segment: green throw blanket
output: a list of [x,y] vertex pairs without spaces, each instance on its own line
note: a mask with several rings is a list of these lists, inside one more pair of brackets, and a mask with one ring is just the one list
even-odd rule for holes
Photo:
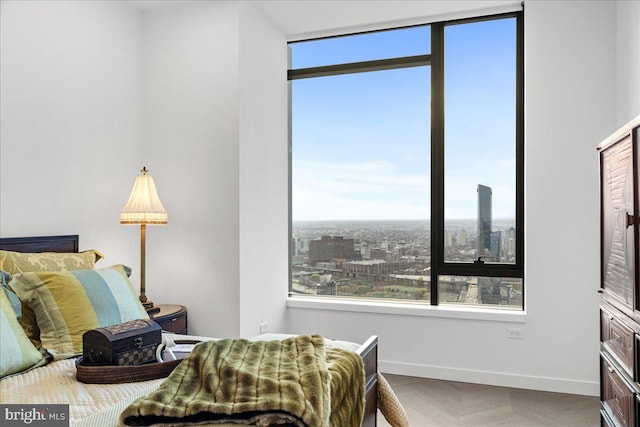
[[262,426],[283,425],[306,427],[360,427],[364,411],[364,372],[362,359],[355,353],[335,348],[326,348],[323,338],[318,335],[304,335],[277,341],[224,340],[204,342],[197,345],[192,352],[170,375],[157,390],[131,404],[121,415],[120,420],[125,425],[132,426],[157,424],[182,425],[209,423],[213,424],[222,423],[250,424]]

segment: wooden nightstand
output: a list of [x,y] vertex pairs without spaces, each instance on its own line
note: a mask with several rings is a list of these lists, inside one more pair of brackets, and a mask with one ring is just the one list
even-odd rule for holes
[[187,334],[187,311],[186,307],[179,305],[160,304],[155,306],[160,308],[159,312],[150,315],[150,318],[160,325],[163,330],[179,334]]

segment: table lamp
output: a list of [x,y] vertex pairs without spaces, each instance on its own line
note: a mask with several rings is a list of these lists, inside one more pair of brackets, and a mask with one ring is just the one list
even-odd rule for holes
[[168,215],[159,198],[152,176],[148,174],[146,167],[142,167],[141,174],[137,176],[128,201],[120,214],[120,220],[121,224],[140,224],[141,251],[140,288],[140,294],[139,298],[146,311],[150,314],[158,312],[159,308],[154,306],[153,302],[148,300],[145,293],[145,268],[146,224],[163,225],[167,224]]

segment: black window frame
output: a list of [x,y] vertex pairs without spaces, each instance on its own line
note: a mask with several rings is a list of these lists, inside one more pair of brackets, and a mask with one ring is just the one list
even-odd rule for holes
[[[431,206],[431,281],[430,285],[431,305],[436,306],[440,304],[438,297],[438,277],[443,276],[468,276],[517,278],[522,280],[523,294],[521,311],[525,309],[524,279],[524,238],[524,86],[524,11],[520,11],[423,24],[431,28],[431,50],[429,54],[305,68],[287,70],[287,78],[289,82],[299,79],[420,66],[431,66]],[[444,255],[445,241],[445,136],[444,132],[445,122],[445,57],[445,27],[450,26],[500,19],[516,18],[516,103],[515,107],[516,125],[515,134],[516,190],[516,259],[514,264],[490,263],[479,259],[473,262],[447,262]],[[289,93],[289,157],[288,161],[289,175],[288,179],[289,215],[288,223],[289,239],[289,290],[291,285],[292,275],[292,176],[291,93]],[[289,43],[304,42],[319,39],[305,39]],[[394,30],[408,27],[397,27],[378,31]],[[355,34],[344,34],[336,37],[350,36]],[[482,305],[473,308],[484,308]]]

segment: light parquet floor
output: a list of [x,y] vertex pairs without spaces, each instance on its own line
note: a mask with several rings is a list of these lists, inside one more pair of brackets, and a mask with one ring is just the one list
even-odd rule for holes
[[[411,427],[477,427],[492,426],[527,427],[592,427],[600,426],[598,397],[546,392],[427,379],[384,374],[407,412]],[[390,426],[378,410],[378,426],[385,427]]]

